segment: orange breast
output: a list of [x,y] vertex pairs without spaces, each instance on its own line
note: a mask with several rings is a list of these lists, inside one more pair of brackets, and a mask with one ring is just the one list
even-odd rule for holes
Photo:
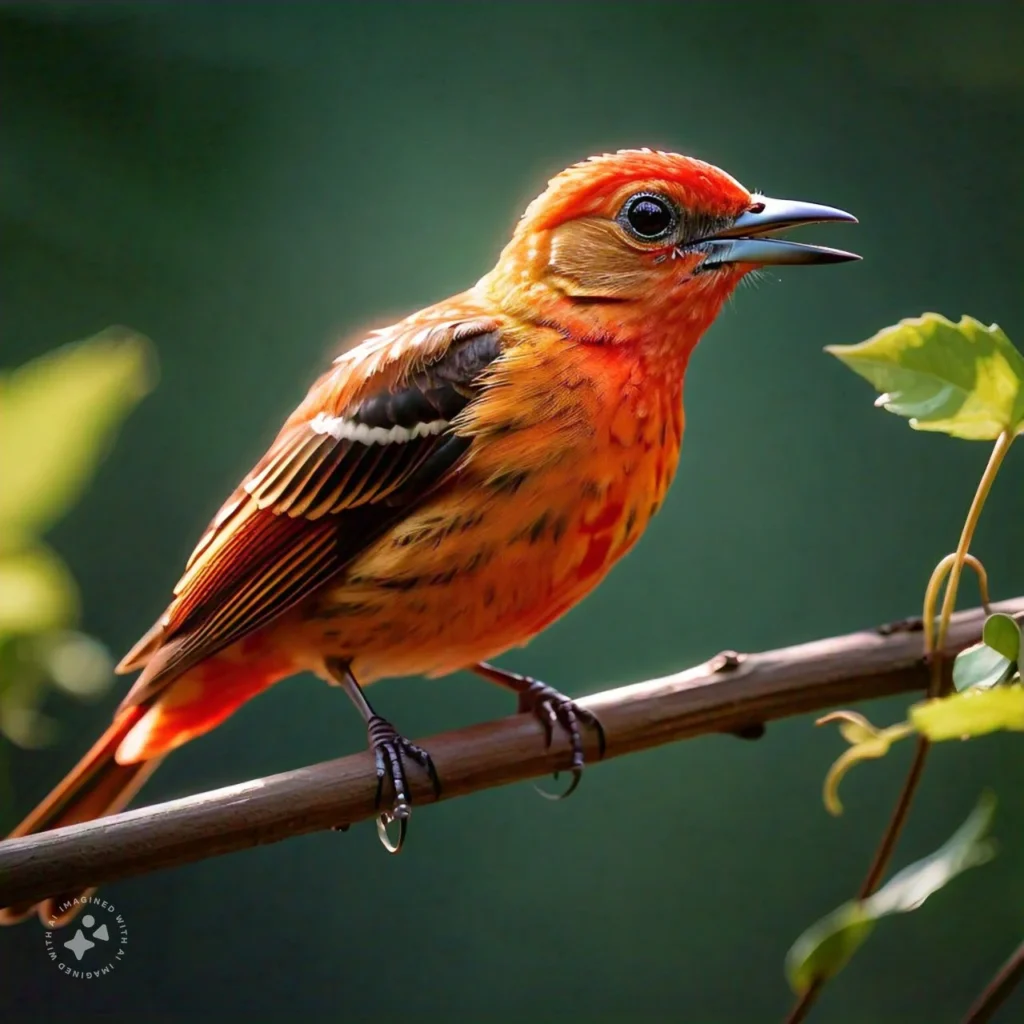
[[[359,558],[340,580],[326,588],[303,608],[301,634],[306,663],[326,655],[349,658],[360,682],[406,674],[442,675],[523,644],[583,599],[637,540],[664,498],[676,465],[684,424],[679,388],[650,395],[630,386],[629,372],[580,374],[578,359],[572,365],[574,387],[518,391],[521,428],[485,434],[474,447],[474,457],[456,483],[399,524]],[[555,394],[563,403],[551,408],[548,396]]]

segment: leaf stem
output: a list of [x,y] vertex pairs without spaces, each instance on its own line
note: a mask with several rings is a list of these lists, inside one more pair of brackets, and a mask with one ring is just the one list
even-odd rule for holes
[[[925,652],[931,663],[929,697],[939,696],[942,686],[942,657],[964,563],[969,559],[968,550],[983,508],[999,469],[1013,441],[1014,433],[1005,429],[997,438],[967,514],[956,551],[942,560],[934,569],[926,589],[924,610]],[[920,782],[931,744],[922,736],[917,742],[915,754],[895,807],[858,893],[858,899],[866,899],[876,890],[884,875],[901,833]],[[824,984],[824,979],[815,979],[791,1010],[786,1024],[796,1024],[805,1018]],[[948,572],[937,632],[934,627],[935,607],[939,589]],[[1009,982],[1011,988],[1024,970],[1024,949],[1018,951],[1022,960]],[[987,575],[982,568],[978,575],[983,597],[987,605]],[[969,1024],[978,1024],[988,1018],[982,1017],[976,1021],[969,1019]],[[1000,976],[1015,964],[1016,955]]]
[[[944,557],[936,566],[930,578],[926,591],[922,621],[925,641],[925,651],[929,653],[933,651],[935,646],[935,607],[941,585],[948,575],[952,566],[957,558],[957,553],[953,552]],[[977,575],[982,607],[988,615],[990,610],[990,598],[987,572],[980,560],[967,552],[963,557],[964,564],[970,566]]]
[[[942,652],[946,641],[949,624],[955,604],[963,565],[970,558],[978,572],[983,601],[988,605],[988,580],[981,563],[968,554],[968,550],[983,508],[997,473],[1013,440],[1013,434],[1006,429],[997,438],[967,514],[956,551],[940,561],[933,572],[926,591],[923,618],[925,629],[925,652],[932,662],[929,697],[938,696],[942,683]],[[882,878],[907,816],[921,776],[930,744],[923,736],[918,742],[913,761],[894,811],[860,891],[860,898],[865,898],[873,892]],[[938,631],[934,631],[935,605],[939,588],[948,571],[948,577],[939,619]]]
[[877,889],[883,877],[894,850],[920,782],[930,746],[930,742],[922,737],[917,740],[912,761],[898,799],[884,833],[877,847],[870,867],[858,892],[858,899],[866,899]]
[[[929,697],[938,696],[942,684],[941,657],[940,653],[944,645],[951,615],[955,604],[962,568],[983,507],[999,469],[1012,443],[1014,435],[1008,430],[1004,430],[996,441],[968,512],[950,571],[941,610],[937,635],[934,640],[934,645],[927,652],[932,658],[932,675]],[[926,607],[926,624],[930,621]]]
[[786,1019],[784,1024],[799,1024],[806,1019],[807,1015],[814,1004],[825,982],[820,978],[815,978],[794,1005]]
[[[972,566],[978,572],[983,601],[988,605],[988,584],[987,575],[979,562],[968,552],[980,515],[999,469],[1013,440],[1013,434],[1006,429],[997,438],[967,514],[956,551],[940,561],[933,572],[926,590],[923,618],[925,629],[925,654],[931,660],[930,697],[938,696],[942,686],[942,655],[956,598],[963,566],[968,559],[972,559]],[[882,879],[903,827],[918,787],[931,743],[923,737],[918,740],[913,760],[894,810],[860,890],[859,898],[864,899],[873,893]],[[935,606],[939,588],[948,571],[948,578],[942,604],[937,632],[934,631]]]

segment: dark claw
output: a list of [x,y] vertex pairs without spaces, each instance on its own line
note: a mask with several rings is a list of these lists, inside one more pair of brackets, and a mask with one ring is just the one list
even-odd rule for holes
[[[390,778],[396,797],[391,810],[382,812],[378,817],[377,828],[382,843],[390,853],[399,853],[405,841],[409,819],[412,810],[404,768],[403,757],[409,757],[428,772],[436,796],[440,796],[441,786],[434,764],[428,752],[400,735],[390,723],[376,715],[368,723],[369,741],[375,755],[377,782],[375,805],[380,808],[385,777]],[[399,834],[397,840],[393,842],[387,832],[387,826],[396,819],[399,823]]]
[[547,746],[552,744],[555,724],[560,724],[568,735],[572,750],[571,768],[573,780],[562,794],[553,794],[536,787],[538,792],[547,799],[556,800],[564,799],[573,793],[579,785],[585,761],[581,724],[594,728],[598,736],[599,758],[603,758],[606,747],[606,738],[603,726],[597,716],[557,690],[538,681],[522,677],[523,688],[519,694],[518,709],[520,713],[530,713],[540,720],[545,729]]
[[526,695],[521,695],[518,704],[518,713],[533,713],[545,728],[547,748],[551,746],[553,742],[554,729],[558,722],[558,717],[550,700],[543,700],[532,707]]
[[[578,786],[582,777],[582,770],[575,767],[572,771],[572,780],[563,793],[552,793],[545,790],[538,786],[534,786],[535,791],[543,798],[554,802],[564,800],[574,792]],[[553,778],[557,781],[559,773],[555,772]]]

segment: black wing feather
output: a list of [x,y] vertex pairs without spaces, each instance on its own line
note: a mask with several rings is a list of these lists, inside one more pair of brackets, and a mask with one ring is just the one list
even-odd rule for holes
[[355,422],[386,429],[397,426],[409,429],[419,424],[440,420],[450,422],[464,408],[475,394],[475,383],[480,375],[500,354],[501,348],[498,332],[492,331],[451,345],[443,359],[418,373],[396,390],[386,390],[364,399],[352,412],[351,419]]

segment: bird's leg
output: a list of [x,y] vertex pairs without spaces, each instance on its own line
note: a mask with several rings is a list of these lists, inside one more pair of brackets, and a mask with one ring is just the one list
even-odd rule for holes
[[[400,853],[405,840],[412,807],[402,758],[408,757],[425,769],[429,775],[436,795],[440,795],[440,782],[431,757],[427,751],[400,735],[391,723],[376,714],[345,661],[328,658],[326,667],[333,683],[343,688],[358,709],[366,724],[370,749],[375,753],[377,784],[375,803],[380,808],[385,777],[390,778],[395,796],[391,810],[379,813],[377,825],[381,842],[390,853]],[[387,826],[396,819],[399,823],[399,836],[393,843],[387,833]]]
[[555,725],[560,724],[568,735],[572,750],[571,768],[573,781],[565,792],[555,797],[541,791],[542,795],[555,799],[562,799],[571,794],[578,786],[585,762],[582,737],[581,724],[592,726],[597,733],[599,757],[604,757],[606,742],[604,729],[597,716],[557,690],[537,680],[501,669],[484,662],[471,666],[471,671],[518,694],[518,712],[532,714],[540,720],[546,731],[547,745],[551,746]]

